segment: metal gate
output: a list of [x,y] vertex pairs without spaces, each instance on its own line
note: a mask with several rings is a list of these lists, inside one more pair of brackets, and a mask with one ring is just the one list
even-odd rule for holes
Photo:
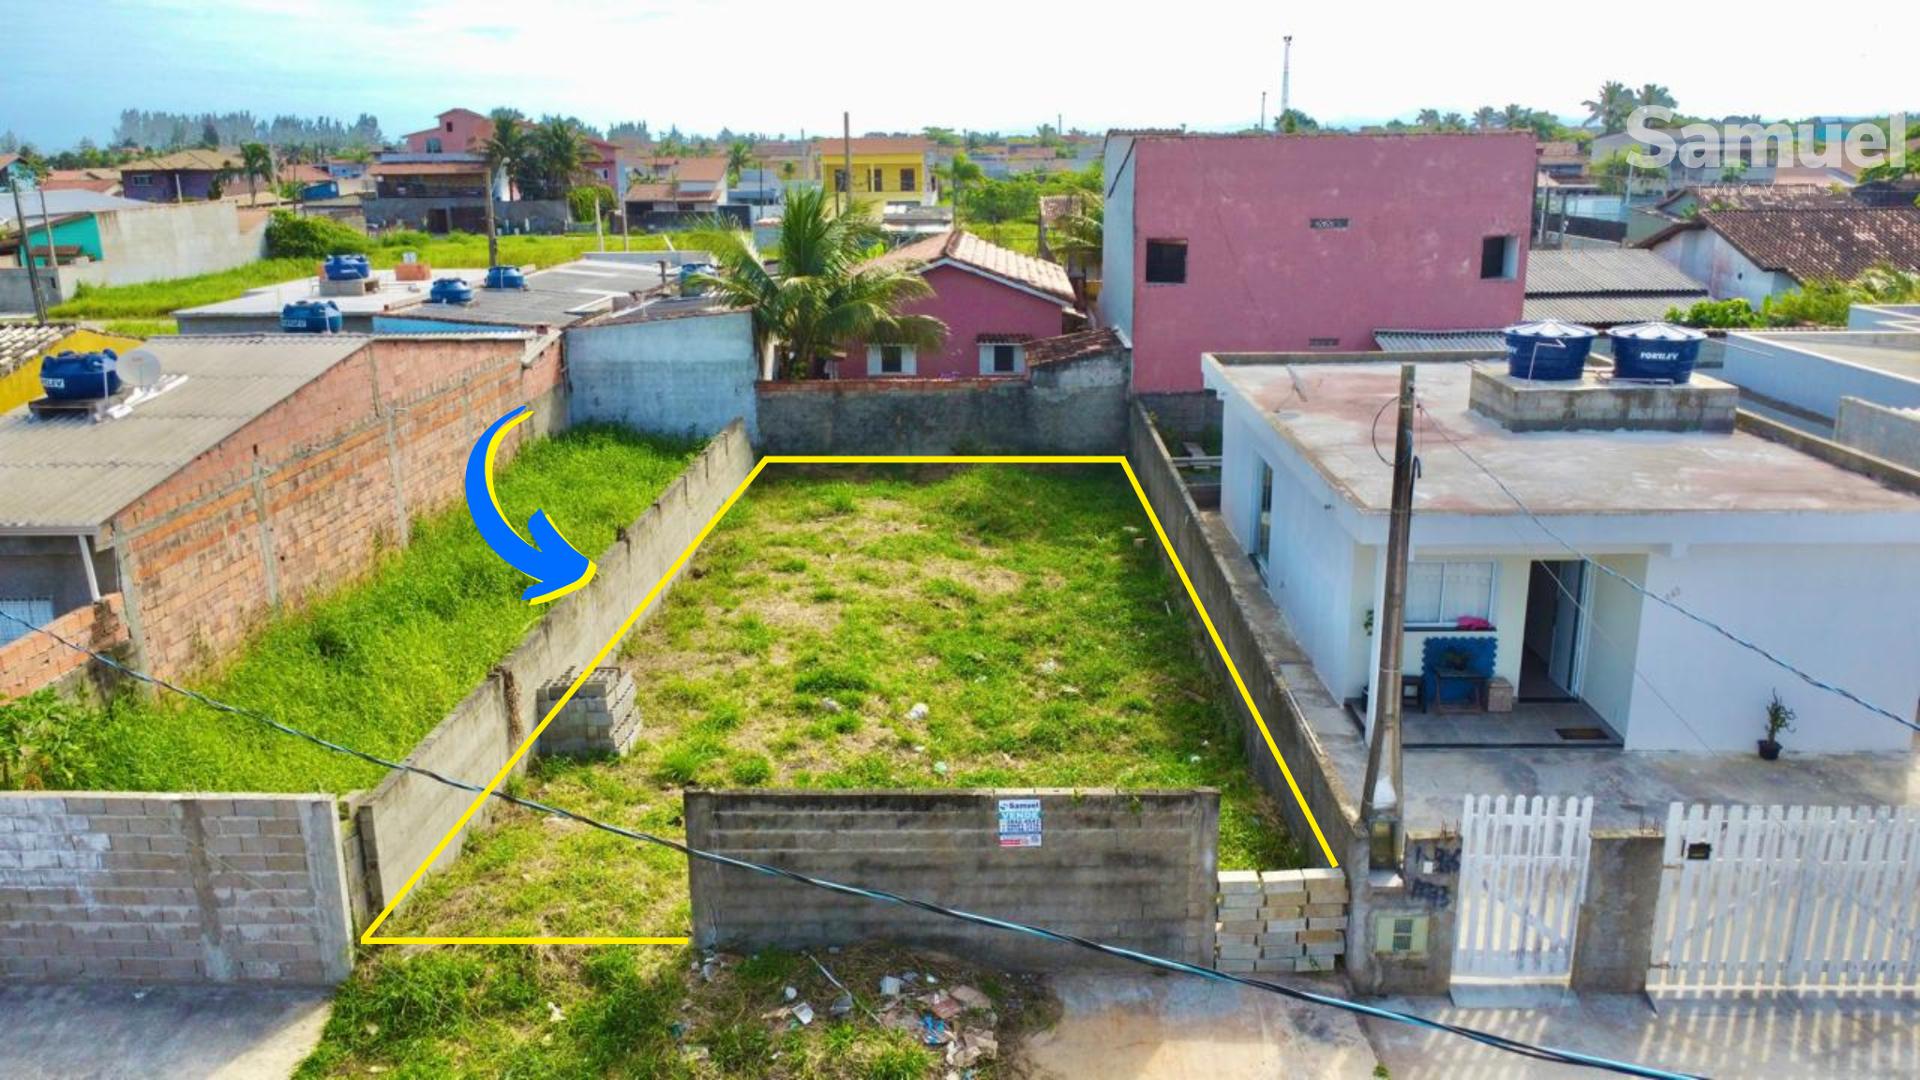
[[1697,993],[1858,989],[1912,993],[1920,989],[1920,809],[1887,807],[1813,807],[1687,806],[1670,805],[1648,980],[1648,992]]
[[1592,798],[1469,796],[1465,799],[1452,977],[1485,982],[1565,982],[1570,973],[1580,906],[1586,894]]

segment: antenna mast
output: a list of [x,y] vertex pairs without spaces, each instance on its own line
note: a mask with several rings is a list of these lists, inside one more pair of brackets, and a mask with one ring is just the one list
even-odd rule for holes
[[1278,120],[1283,128],[1290,108],[1290,59],[1292,35],[1283,35],[1283,72],[1280,101],[1280,110]]

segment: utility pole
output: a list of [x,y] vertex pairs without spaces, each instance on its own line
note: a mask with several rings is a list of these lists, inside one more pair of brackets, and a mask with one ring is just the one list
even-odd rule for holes
[[1260,96],[1260,105],[1258,130],[1264,133],[1266,129],[1265,122],[1267,95],[1267,91],[1263,89]]
[[[38,189],[43,228],[43,234],[48,251],[48,296],[46,302],[47,307],[55,306],[61,302],[57,253],[55,249],[51,217],[48,211],[45,184],[39,184]],[[32,261],[30,250],[27,255],[28,261]]]
[[836,208],[844,212],[846,207],[842,204],[842,193],[849,204],[853,190],[853,182],[851,168],[851,159],[850,113],[843,111],[843,192],[836,192]]
[[1404,834],[1401,717],[1401,677],[1412,502],[1416,470],[1413,435],[1415,369],[1411,363],[1401,365],[1385,584],[1381,610],[1374,626],[1380,640],[1373,715],[1363,793],[1363,821],[1369,840],[1369,864],[1372,869],[1399,870],[1404,853]]
[[37,320],[42,325],[47,324],[47,307],[42,293],[36,266],[30,252],[29,231],[19,191],[20,177],[25,170],[24,166],[16,162],[5,170],[14,205],[19,234],[20,247],[26,267]]
[[1290,59],[1292,35],[1283,35],[1283,74],[1281,92],[1279,120],[1283,130],[1285,121],[1290,109]]

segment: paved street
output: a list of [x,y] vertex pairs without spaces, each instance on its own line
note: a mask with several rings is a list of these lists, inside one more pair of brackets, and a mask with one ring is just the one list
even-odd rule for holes
[[141,987],[116,984],[22,985],[0,987],[0,1075],[15,1080],[121,1080],[264,1080],[285,1078],[316,1044],[328,1013],[330,991],[178,986]]

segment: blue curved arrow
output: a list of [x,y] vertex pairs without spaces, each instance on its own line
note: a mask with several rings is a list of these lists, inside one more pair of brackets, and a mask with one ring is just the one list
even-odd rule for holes
[[596,564],[576,550],[550,521],[543,510],[537,510],[527,523],[532,543],[522,538],[507,522],[493,486],[493,465],[499,443],[512,428],[532,415],[524,404],[492,423],[469,453],[465,473],[465,494],[468,511],[484,542],[507,563],[536,581],[521,594],[532,605],[554,600],[586,585],[597,570]]

